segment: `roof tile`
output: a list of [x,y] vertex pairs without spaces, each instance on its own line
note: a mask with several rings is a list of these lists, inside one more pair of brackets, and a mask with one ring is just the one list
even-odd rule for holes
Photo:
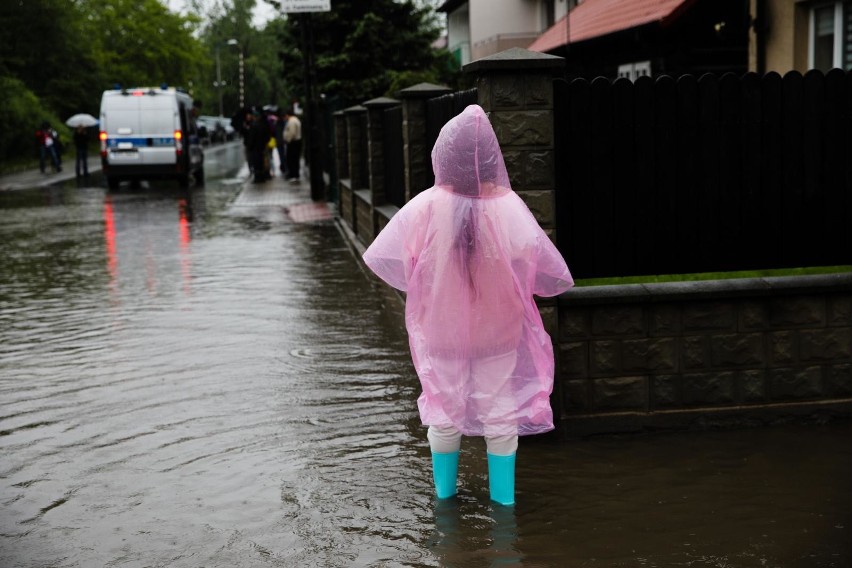
[[674,15],[679,8],[691,0],[585,0],[540,36],[529,46],[528,50],[544,52],[569,43],[575,43],[654,22],[661,22]]

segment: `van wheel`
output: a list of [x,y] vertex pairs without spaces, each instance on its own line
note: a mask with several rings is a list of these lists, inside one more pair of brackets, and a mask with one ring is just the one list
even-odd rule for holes
[[183,174],[178,177],[178,183],[180,187],[185,188],[189,187],[189,175],[187,174]]
[[108,176],[106,179],[108,187],[111,190],[117,190],[119,186],[120,182],[120,181],[117,177],[113,176]]

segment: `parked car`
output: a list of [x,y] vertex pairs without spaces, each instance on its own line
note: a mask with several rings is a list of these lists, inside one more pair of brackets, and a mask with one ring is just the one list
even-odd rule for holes
[[207,130],[210,143],[219,143],[235,139],[235,132],[230,123],[230,119],[221,116],[201,115],[198,119],[199,128],[203,124]]

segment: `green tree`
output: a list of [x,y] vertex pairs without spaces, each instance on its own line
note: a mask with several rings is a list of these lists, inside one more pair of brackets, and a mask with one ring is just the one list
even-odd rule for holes
[[239,53],[244,54],[244,69],[245,105],[280,104],[288,90],[279,57],[279,29],[284,23],[283,19],[275,19],[259,30],[252,26],[252,11],[256,4],[256,0],[219,0],[208,10],[200,37],[207,55],[202,78],[197,87],[196,97],[204,101],[205,114],[218,114],[219,91],[213,84],[218,82],[216,63],[218,51],[219,73],[224,84],[221,90],[224,109],[222,113],[229,117],[239,109]]
[[357,102],[384,95],[393,96],[398,88],[409,86],[405,82],[443,82],[454,88],[458,80],[458,69],[451,67],[445,53],[431,47],[441,31],[431,6],[410,0],[333,0],[332,11],[288,18],[280,33],[281,55],[288,84],[302,86],[304,77],[304,48],[303,36],[313,36],[317,92],[348,101]]
[[90,108],[88,102],[93,93],[99,90],[98,68],[86,35],[82,31],[84,16],[75,3],[64,0],[29,0],[20,2],[0,2],[0,20],[3,24],[3,31],[0,35],[0,76],[19,80],[41,100],[41,104],[59,114],[64,115]]
[[[158,85],[164,83],[175,86],[187,87],[198,75],[204,56],[200,43],[193,35],[201,21],[195,16],[182,16],[169,11],[161,0],[112,0],[106,3],[99,0],[78,0],[78,4],[86,15],[84,31],[91,44],[98,67],[103,70],[104,77],[110,84],[117,83],[125,86]],[[102,84],[101,88],[110,86]]]

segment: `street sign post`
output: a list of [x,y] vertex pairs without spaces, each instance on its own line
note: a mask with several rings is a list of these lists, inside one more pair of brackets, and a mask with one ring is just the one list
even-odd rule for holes
[[323,12],[327,12],[331,10],[331,0],[281,0],[281,13],[300,13]]
[[305,55],[304,59],[305,73],[305,96],[307,105],[306,124],[308,136],[308,144],[306,156],[308,164],[312,199],[316,201],[324,200],[325,196],[324,180],[321,167],[320,140],[320,134],[318,114],[319,110],[314,91],[315,87],[314,47],[311,15],[315,12],[331,12],[331,0],[281,0],[281,13],[298,15],[302,38],[302,43]]

